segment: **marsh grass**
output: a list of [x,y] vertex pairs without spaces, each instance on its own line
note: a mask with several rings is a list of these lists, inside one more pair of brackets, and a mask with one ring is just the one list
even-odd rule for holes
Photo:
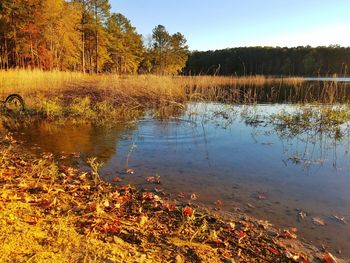
[[8,71],[0,71],[0,94],[4,97],[11,93],[18,93],[24,97],[27,109],[26,114],[32,116],[40,116],[50,119],[60,119],[73,118],[77,120],[100,122],[104,123],[119,120],[130,120],[137,119],[144,114],[144,110],[153,110],[155,115],[163,117],[179,114],[185,107],[186,102],[197,101],[209,101],[244,104],[267,103],[333,103],[337,101],[346,102],[350,97],[347,86],[337,82],[317,82],[307,83],[301,78],[277,78],[262,76],[231,77],[217,76],[167,76],[145,75],[93,75],[70,72],[60,72],[56,71],[46,72],[39,70],[10,70]]
[[350,120],[350,112],[349,105],[326,105],[312,106],[300,106],[291,112],[282,111],[269,117],[269,120],[274,126],[277,133],[282,134],[287,137],[293,137],[302,134],[309,134],[314,135],[323,134],[340,141],[348,130],[344,126],[349,124]]
[[[18,93],[24,97],[27,108],[33,112],[42,114],[49,117],[66,116],[85,117],[89,119],[94,119],[107,114],[111,118],[137,116],[140,110],[149,109],[159,109],[163,107],[183,108],[183,103],[192,100],[206,100],[217,101],[229,99],[232,101],[240,99],[241,93],[240,87],[257,87],[282,81],[275,79],[262,76],[238,77],[194,76],[171,76],[137,75],[128,76],[112,75],[91,75],[79,73],[54,71],[46,72],[39,70],[10,70],[8,71],[0,71],[0,90],[3,98],[10,93]],[[303,79],[292,78],[283,80],[283,82],[300,83]],[[252,102],[256,99],[252,93],[247,92],[244,96],[249,97]],[[232,95],[227,99],[227,86]]]

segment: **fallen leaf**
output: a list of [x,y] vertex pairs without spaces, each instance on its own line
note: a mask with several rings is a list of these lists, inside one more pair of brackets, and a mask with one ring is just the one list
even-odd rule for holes
[[276,249],[272,247],[268,247],[268,250],[275,255],[280,255],[280,252]]
[[239,242],[248,235],[243,231],[241,230],[238,231],[235,231],[235,237],[239,239],[238,240]]
[[329,252],[325,252],[323,255],[323,260],[324,258],[325,263],[338,263],[338,262],[334,256],[330,253]]
[[163,202],[162,207],[170,212],[174,210],[175,209],[175,205],[171,203],[167,202]]
[[193,200],[197,200],[198,199],[195,193],[192,193],[190,197],[192,201]]
[[250,208],[254,209],[256,207],[252,205],[253,204],[247,203],[247,206]]
[[185,261],[182,256],[178,254],[175,259],[176,263],[184,263]]
[[146,181],[150,183],[155,183],[160,184],[160,177],[158,176],[149,176],[151,177],[146,177]]
[[155,192],[160,193],[164,192],[162,191],[164,190],[156,187],[154,188]]
[[92,212],[96,211],[96,203],[92,202],[89,202],[86,207],[87,210]]
[[223,204],[224,203],[220,200],[217,200],[213,203],[217,206],[222,206]]
[[105,207],[109,207],[110,205],[108,199],[105,199],[103,203],[103,204]]
[[256,194],[256,198],[259,200],[266,200],[267,198],[267,194],[265,193],[260,192]]
[[182,210],[183,215],[192,216],[193,215],[193,211],[191,207],[187,206]]
[[135,173],[133,169],[129,168],[126,170],[127,175],[128,174],[134,174]]
[[298,232],[294,228],[290,230],[286,229],[284,231],[284,237],[288,238],[289,239],[296,239],[297,237],[298,236],[294,233]]
[[299,211],[298,214],[298,219],[300,220],[304,220],[306,218],[307,214],[305,212],[301,211]]
[[230,222],[229,224],[231,228],[231,229],[235,229],[236,228],[236,224],[234,222]]
[[116,182],[120,182],[123,180],[119,177],[117,176],[115,177],[114,177],[113,181]]
[[120,222],[117,220],[112,221],[114,222],[109,223],[105,223],[103,226],[103,230],[108,233],[113,234],[118,234],[120,231],[120,227],[119,229]]
[[334,215],[334,218],[339,221],[345,224],[347,224],[347,222],[345,218],[346,217]]
[[140,223],[139,223],[142,228],[148,220],[148,217],[146,216],[141,216]]
[[286,250],[284,254],[285,254],[286,257],[295,261],[296,262],[308,262],[304,260],[304,258],[299,255],[292,254],[292,253]]
[[312,221],[315,225],[324,226],[326,225],[325,221],[319,217],[314,217],[313,216]]
[[180,198],[185,198],[185,193],[181,192],[178,194],[179,199]]
[[155,196],[154,193],[150,192],[143,192],[142,194],[142,198],[145,200],[150,200],[154,199]]

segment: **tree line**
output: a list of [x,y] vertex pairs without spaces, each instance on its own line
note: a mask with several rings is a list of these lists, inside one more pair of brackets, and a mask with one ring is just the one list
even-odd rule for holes
[[335,45],[326,47],[312,47],[308,46],[304,47],[287,48],[283,47],[243,47],[220,50],[203,52],[195,51],[190,54],[185,70],[185,74],[198,75],[198,74],[207,75],[252,75],[278,75],[301,76],[329,76],[336,74],[339,76],[349,76],[348,67],[350,64],[350,48]]
[[188,48],[185,37],[180,33],[170,34],[163,25],[159,25],[154,28],[150,39],[146,44],[142,35],[138,34],[135,28],[125,16],[119,13],[111,13],[111,7],[108,0],[0,0],[0,69],[19,68],[39,68],[45,70],[68,70],[94,73],[107,72],[125,74],[137,73],[176,74],[182,70],[186,63],[188,56]]

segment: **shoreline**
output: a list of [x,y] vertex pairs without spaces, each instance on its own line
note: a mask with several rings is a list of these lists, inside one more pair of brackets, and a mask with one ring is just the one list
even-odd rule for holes
[[[120,262],[126,262],[131,259],[140,262],[250,262],[329,262],[325,258],[332,255],[327,252],[323,252],[298,240],[295,229],[276,230],[269,222],[254,219],[244,214],[229,214],[222,211],[213,213],[204,208],[169,199],[161,193],[143,191],[126,186],[114,186],[100,180],[98,173],[99,164],[95,159],[90,160],[91,172],[80,172],[75,168],[63,166],[53,160],[51,155],[47,153],[41,158],[37,158],[26,150],[9,135],[1,137],[0,181],[2,189],[0,203],[0,220],[2,221],[0,238],[3,243],[1,259],[9,261],[26,261],[31,259],[37,262],[51,261],[60,262],[83,260],[90,261],[101,261],[110,260]],[[335,259],[335,262],[347,262]]]

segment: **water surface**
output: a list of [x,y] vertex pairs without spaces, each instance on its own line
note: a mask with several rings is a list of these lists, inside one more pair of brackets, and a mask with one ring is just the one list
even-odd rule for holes
[[[102,177],[112,182],[117,175],[125,182],[151,190],[157,187],[177,198],[179,193],[185,193],[188,201],[190,194],[194,193],[199,198],[195,201],[214,208],[215,200],[221,200],[223,204],[220,209],[233,212],[239,210],[262,219],[269,220],[280,228],[297,227],[300,231],[299,235],[318,246],[325,245],[335,254],[340,249],[343,256],[350,257],[350,224],[345,224],[335,219],[334,216],[350,218],[350,174],[348,125],[342,125],[342,138],[337,138],[326,132],[321,133],[303,132],[292,134],[261,121],[278,112],[295,110],[295,106],[283,104],[267,105],[238,106],[212,103],[195,103],[189,105],[181,117],[164,120],[154,119],[150,115],[137,122],[116,124],[109,127],[98,127],[91,125],[56,125],[43,122],[20,128],[4,124],[16,137],[23,140],[28,148],[53,152],[58,157],[75,153],[80,153],[76,161],[82,165],[89,156],[96,156],[105,163],[101,171]],[[146,183],[146,177],[160,175],[161,185]],[[326,226],[315,225],[312,221],[313,216],[325,220]],[[132,168],[136,174],[125,174],[125,168]],[[301,210],[308,215],[303,219],[297,216]]]

